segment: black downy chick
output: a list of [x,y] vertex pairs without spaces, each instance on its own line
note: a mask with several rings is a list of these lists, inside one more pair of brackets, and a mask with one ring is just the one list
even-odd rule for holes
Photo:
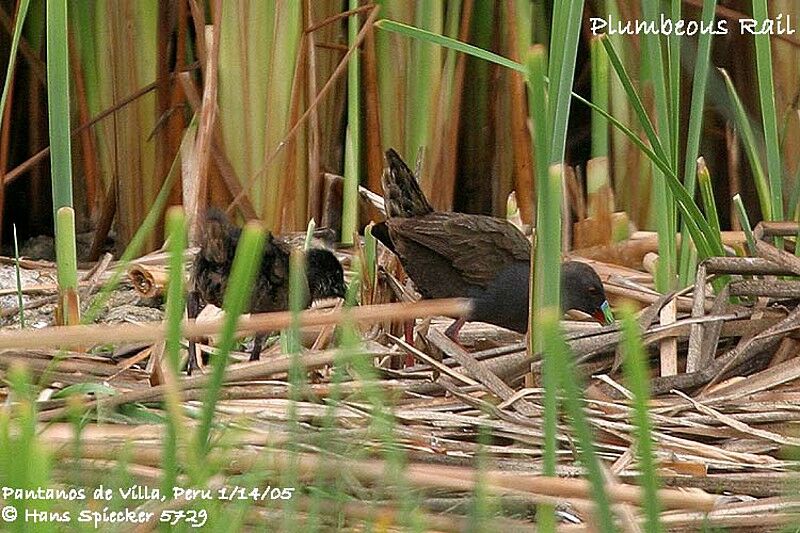
[[[524,333],[527,329],[530,264],[530,242],[517,228],[504,219],[480,215],[435,211],[425,197],[413,173],[393,149],[386,152],[388,167],[382,178],[387,219],[373,227],[373,235],[396,255],[424,298],[470,298],[474,306],[470,316],[456,321],[445,332],[450,338],[457,341],[458,332],[466,320],[482,321]],[[576,309],[586,312],[603,324],[612,321],[601,281],[595,271],[587,264],[572,261],[562,264],[562,310]]]
[[[225,214],[218,209],[212,208],[208,210],[201,240],[201,245],[193,265],[191,290],[188,302],[188,313],[190,318],[195,318],[199,312],[201,302],[210,303],[221,308],[238,242],[241,234],[241,229],[230,222]],[[253,287],[251,300],[245,311],[255,313],[282,311],[289,309],[289,267],[291,248],[285,241],[268,233],[259,270]],[[311,248],[306,253],[306,278],[308,286],[306,308],[315,300],[332,297],[344,297],[346,289],[342,266],[333,253],[321,248]],[[255,335],[250,361],[259,359],[266,334]],[[198,364],[194,343],[190,342],[188,374],[197,368]]]

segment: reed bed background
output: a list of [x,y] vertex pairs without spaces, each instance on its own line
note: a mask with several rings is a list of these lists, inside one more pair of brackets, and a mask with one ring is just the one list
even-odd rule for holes
[[[800,211],[799,41],[793,35],[591,36],[589,18],[706,20],[778,17],[793,25],[800,17],[794,2],[689,0],[685,2],[402,0],[187,1],[125,0],[104,2],[7,0],[0,3],[7,69],[0,105],[1,245],[15,256],[14,307],[1,312],[19,330],[0,333],[4,407],[0,413],[0,485],[15,487],[159,487],[165,499],[141,497],[132,507],[155,514],[139,531],[173,520],[178,527],[241,528],[417,530],[695,530],[705,527],[789,527],[797,521],[796,435],[797,355],[797,224]],[[396,269],[364,227],[380,216],[380,202],[368,202],[361,187],[379,193],[383,151],[392,146],[414,164],[423,189],[435,208],[507,216],[533,235],[532,332],[527,341],[473,326],[471,353],[445,339],[436,323],[424,322],[415,347],[395,336],[399,319],[464,314],[463,302],[407,303]],[[312,232],[317,225],[333,229],[348,273],[349,296],[335,311],[301,311],[302,251],[293,257],[289,312],[241,319],[266,233]],[[211,323],[184,321],[186,270],[206,207],[221,206],[246,223],[232,272],[224,319]],[[559,321],[559,263],[564,253],[591,258],[619,308],[620,324],[601,331]],[[106,315],[130,264],[163,267],[165,291],[160,321],[142,326],[84,326]],[[187,378],[180,373],[187,336],[218,333],[207,373]],[[239,366],[239,337],[263,329],[284,330],[261,362]],[[55,235],[55,263],[35,263],[18,256],[14,224],[21,242],[40,234]],[[34,292],[57,306],[55,328],[34,333],[23,322]],[[80,501],[37,501],[36,509],[63,513],[103,507],[95,497]],[[173,494],[173,487],[211,488],[216,496],[192,501]],[[219,498],[230,486],[267,489],[265,497]],[[109,340],[142,343],[117,359],[109,358]],[[2,495],[2,503],[24,512],[30,501]],[[23,284],[25,271],[40,272],[37,284]],[[131,501],[116,497],[111,508],[131,507]]]

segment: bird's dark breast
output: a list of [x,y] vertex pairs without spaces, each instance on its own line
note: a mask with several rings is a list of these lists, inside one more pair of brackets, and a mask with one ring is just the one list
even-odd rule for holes
[[529,313],[529,286],[530,264],[526,262],[515,262],[504,269],[484,288],[474,291],[471,295],[473,302],[473,312],[468,319],[493,324],[522,333],[527,332]]
[[260,273],[257,277],[254,285],[250,308],[250,312],[268,312],[288,309],[289,279],[289,257],[290,251],[286,245],[276,241],[267,244],[260,268]]

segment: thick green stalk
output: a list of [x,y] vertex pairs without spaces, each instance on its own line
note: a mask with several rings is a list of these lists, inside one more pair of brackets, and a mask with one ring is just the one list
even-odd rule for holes
[[[441,69],[441,49],[423,41],[414,41],[411,66],[408,76],[408,94],[410,98],[408,109],[408,116],[406,148],[410,153],[415,154],[421,149],[427,148],[429,144],[430,121],[422,119],[432,114],[431,108],[436,87],[440,81]],[[415,21],[417,27],[439,34],[443,32],[443,3],[436,0],[416,0],[415,5]]]
[[[692,90],[683,177],[685,187],[690,196],[694,195],[695,188],[696,164],[697,160],[705,106],[705,95],[710,64],[710,54],[712,34],[708,33],[701,33],[698,38],[697,56],[695,63],[692,81]],[[694,269],[689,260],[690,256],[688,252],[689,240],[685,239],[681,242],[679,276],[681,285],[687,284],[693,276]],[[714,19],[716,0],[704,0],[701,18],[702,24],[711,24]],[[683,220],[680,234],[684,235],[689,232]]]
[[[530,48],[527,57],[528,71],[527,75],[529,106],[529,112],[534,124],[532,135],[534,150],[534,174],[536,186],[539,192],[537,214],[537,227],[542,228],[541,220],[548,217],[553,209],[547,212],[547,200],[553,192],[549,184],[547,159],[548,139],[547,96],[545,86],[546,58],[544,46],[535,45]],[[556,476],[557,421],[558,361],[544,353],[543,358],[542,376],[544,387],[544,419],[543,474],[547,476]],[[542,352],[543,336],[536,333],[543,304],[542,289],[548,283],[560,284],[560,275],[554,281],[552,272],[538,267],[531,269],[529,328],[530,353]],[[554,507],[550,505],[539,505],[537,513],[537,519],[540,529],[545,532],[555,531],[556,520]],[[531,264],[535,265],[543,254],[538,253],[539,231],[532,250]],[[560,230],[556,227],[556,258],[560,258]],[[549,205],[558,213],[559,200]],[[550,245],[555,241],[547,240]],[[556,274],[560,271],[557,266]]]
[[[278,2],[245,2],[250,10],[258,12],[265,11],[267,16],[264,28],[256,31],[270,33],[270,46],[266,47],[253,36],[248,44],[249,49],[247,55],[249,62],[267,51],[269,62],[269,69],[256,64],[245,74],[249,76],[251,101],[262,99],[264,80],[268,89],[263,102],[258,105],[265,105],[266,125],[263,153],[265,164],[278,148],[291,128],[292,88],[295,81],[296,66],[303,27],[302,0]],[[263,167],[265,173],[261,187],[265,201],[262,210],[266,226],[274,231],[281,227],[282,209],[281,203],[285,197],[285,189],[289,186],[286,168],[296,156],[295,151],[283,150]],[[238,101],[230,103],[242,107],[249,120],[253,120],[249,102]],[[306,203],[303,195],[294,205],[295,210],[305,210]],[[305,160],[305,156],[298,159],[300,164]],[[257,26],[258,21],[248,22]],[[296,146],[300,143],[291,143],[290,146]]]
[[77,276],[75,250],[74,213],[59,214],[60,208],[67,207],[71,211],[73,203],[72,196],[71,142],[70,125],[70,89],[69,85],[67,33],[67,11],[66,0],[47,0],[47,83],[51,171],[51,178],[56,241],[56,260],[58,264],[58,279],[60,298],[60,314],[62,323],[70,323],[78,317],[78,308],[72,309],[77,303]]
[[[602,44],[598,38],[593,38],[590,43],[591,69],[592,80],[591,87],[592,102],[600,108],[609,110],[609,66],[607,56],[602,48]],[[596,112],[591,118],[591,136],[592,140],[591,153],[593,158],[607,156],[609,155],[609,134],[608,121]]]
[[[348,68],[347,113],[348,121],[346,130],[345,151],[344,188],[343,197],[341,243],[352,245],[358,222],[358,187],[360,180],[359,166],[360,156],[360,100],[359,96],[360,84],[360,78],[359,55],[351,56]],[[351,47],[355,44],[358,32],[358,19],[355,15],[348,18],[348,41]],[[350,10],[358,7],[358,0],[350,0]]]
[[[665,70],[662,54],[662,40],[660,35],[646,33],[642,37],[643,47],[643,70],[653,89],[658,137],[666,157],[666,161],[671,170],[677,174],[677,167],[674,156],[677,139],[673,138],[673,123],[670,111],[672,91],[670,85],[672,78],[670,71]],[[655,208],[656,225],[660,236],[658,242],[659,258],[656,276],[656,289],[663,293],[674,289],[676,256],[674,233],[675,235],[675,226],[672,195],[660,170],[653,168],[653,174],[656,178],[653,184],[653,204]],[[658,20],[660,12],[658,3],[642,0],[643,17],[648,20]]]
[[59,290],[58,323],[62,325],[72,325],[80,323],[80,306],[77,288],[77,267],[75,225],[75,215],[72,207],[64,206],[58,209],[56,217],[56,227],[55,244],[57,263],[57,275]]

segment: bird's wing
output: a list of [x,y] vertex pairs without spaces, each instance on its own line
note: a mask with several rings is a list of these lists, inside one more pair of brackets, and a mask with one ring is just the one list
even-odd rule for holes
[[519,261],[530,261],[530,244],[526,237],[514,226],[504,220],[487,216],[456,213],[432,213],[423,217],[389,219],[387,223],[394,243],[400,249],[400,241],[409,240],[426,248],[435,254],[447,260],[461,275],[468,283],[485,286],[510,264]]

